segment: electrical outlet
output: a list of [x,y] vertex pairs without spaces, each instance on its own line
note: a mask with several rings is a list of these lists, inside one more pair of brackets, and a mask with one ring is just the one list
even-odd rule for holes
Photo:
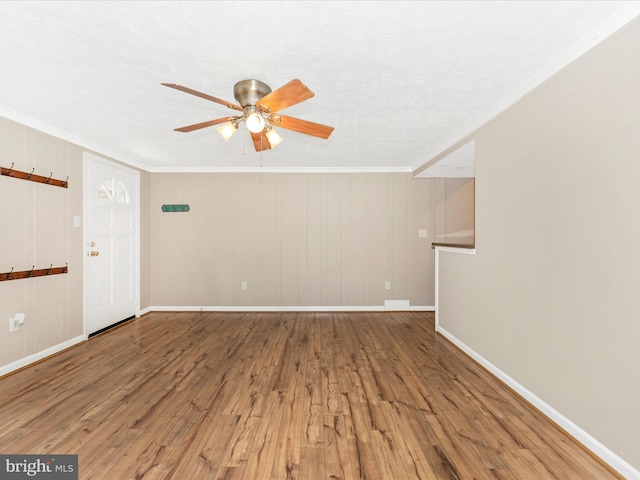
[[247,290],[247,282],[245,281],[244,280],[241,284],[241,289],[243,290]]
[[388,280],[386,283],[385,281],[385,290],[390,290],[391,288],[391,284]]

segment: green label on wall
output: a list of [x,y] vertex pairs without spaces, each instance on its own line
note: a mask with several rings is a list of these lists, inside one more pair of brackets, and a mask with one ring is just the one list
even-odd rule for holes
[[172,205],[162,205],[162,211],[165,212],[187,212],[191,209],[190,208],[188,204],[176,204]]

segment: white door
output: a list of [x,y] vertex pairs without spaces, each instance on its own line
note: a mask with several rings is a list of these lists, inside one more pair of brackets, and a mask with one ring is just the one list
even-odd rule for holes
[[107,161],[86,152],[84,157],[85,177],[85,334],[90,335],[138,314],[139,276],[138,256],[139,234],[139,209],[138,205],[139,179],[139,172]]

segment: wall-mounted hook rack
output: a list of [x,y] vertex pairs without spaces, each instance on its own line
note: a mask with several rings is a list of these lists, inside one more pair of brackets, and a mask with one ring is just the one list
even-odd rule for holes
[[37,269],[33,265],[31,270],[17,271],[14,272],[14,268],[12,267],[10,272],[0,273],[0,281],[17,280],[19,279],[30,278],[60,274],[64,274],[68,273],[68,267],[66,263],[64,267],[53,267],[52,264],[49,268]]
[[14,164],[13,162],[10,168],[1,167],[0,170],[1,175],[7,176],[15,178],[27,180],[39,183],[43,183],[60,187],[64,188],[68,188],[68,175],[66,180],[61,180],[52,178],[53,172],[47,177],[34,174],[35,166],[30,173],[12,169],[14,168]]

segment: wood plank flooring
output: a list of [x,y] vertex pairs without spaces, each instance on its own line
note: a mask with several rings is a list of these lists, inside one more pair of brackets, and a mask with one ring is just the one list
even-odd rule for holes
[[433,314],[417,312],[377,313],[287,313],[152,313],[91,339],[83,344],[15,374],[0,379],[0,453],[78,454],[80,479],[269,480],[273,479],[332,480],[475,479],[602,480],[618,478],[444,339],[434,334]]

